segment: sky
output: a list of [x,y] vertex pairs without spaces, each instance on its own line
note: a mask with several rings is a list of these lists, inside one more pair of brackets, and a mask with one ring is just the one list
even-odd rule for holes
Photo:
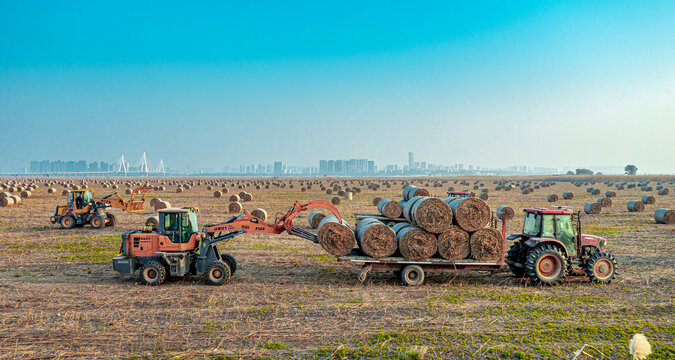
[[30,160],[63,160],[114,161],[123,154],[132,165],[145,151],[152,165],[163,159],[167,167],[218,170],[243,164],[270,164],[275,161],[301,166],[317,166],[320,159],[372,158],[379,165],[407,163],[407,153],[413,151],[417,160],[443,164],[471,164],[487,167],[522,165],[554,168],[637,165],[639,172],[675,174],[675,1],[430,1],[417,4],[401,1],[176,2],[0,1],[0,154],[0,171],[24,169]]

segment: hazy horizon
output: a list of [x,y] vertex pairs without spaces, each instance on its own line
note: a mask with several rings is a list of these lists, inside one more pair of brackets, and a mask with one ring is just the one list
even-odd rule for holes
[[409,150],[420,160],[447,165],[462,163],[494,168],[521,166],[557,168],[636,165],[641,173],[674,174],[675,170],[675,48],[672,38],[675,33],[675,2],[496,2],[471,3],[431,2],[413,7],[403,2],[389,2],[385,5],[344,2],[336,6],[314,2],[235,4],[208,2],[190,6],[175,2],[150,3],[118,2],[110,5],[87,2],[5,2],[0,4],[0,115],[3,134],[1,168],[23,168],[32,160],[64,160],[113,161],[123,154],[132,165],[144,151],[155,164],[161,158],[169,168],[215,169],[281,161],[290,165],[317,166],[320,159],[371,158],[380,165],[405,164]]

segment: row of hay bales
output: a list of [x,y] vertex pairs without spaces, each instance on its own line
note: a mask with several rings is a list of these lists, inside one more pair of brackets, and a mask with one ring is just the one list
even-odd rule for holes
[[403,188],[402,198],[400,202],[388,199],[374,200],[383,216],[398,220],[384,222],[374,218],[367,218],[359,221],[354,229],[345,221],[339,222],[335,216],[327,216],[319,212],[310,213],[309,220],[310,227],[318,229],[317,238],[323,249],[332,255],[341,256],[348,254],[357,246],[364,254],[376,258],[399,256],[412,260],[420,260],[436,257],[451,260],[471,258],[482,261],[498,261],[503,254],[503,241],[502,234],[494,228],[486,228],[490,220],[490,209],[485,202],[477,198],[455,198],[443,200],[431,196],[426,189],[408,185]]
[[21,204],[24,200],[29,198],[33,196],[33,193],[40,187],[34,183],[27,184],[19,183],[7,183],[0,185],[0,190],[2,190],[0,193],[0,207],[9,207]]

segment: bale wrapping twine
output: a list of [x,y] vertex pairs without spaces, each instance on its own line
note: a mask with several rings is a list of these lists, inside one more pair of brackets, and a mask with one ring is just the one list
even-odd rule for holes
[[382,258],[392,256],[396,251],[398,246],[397,241],[396,234],[393,230],[383,223],[376,219],[369,218],[361,221],[356,225],[355,233],[357,242],[361,250],[366,254],[374,258]]
[[317,238],[320,245],[325,251],[335,256],[343,256],[349,254],[356,244],[356,240],[354,232],[349,226],[344,219],[339,223],[336,216],[327,216],[319,223]]

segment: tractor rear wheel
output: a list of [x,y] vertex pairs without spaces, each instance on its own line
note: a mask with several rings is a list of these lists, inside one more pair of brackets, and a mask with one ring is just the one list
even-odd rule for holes
[[418,286],[423,283],[425,278],[425,274],[423,270],[420,266],[416,265],[409,265],[405,266],[401,272],[401,278],[405,285],[412,286]]
[[556,284],[562,280],[566,275],[567,269],[567,261],[561,249],[551,244],[542,244],[531,250],[527,258],[525,269],[528,276],[534,285],[546,285],[551,286]]
[[615,258],[611,255],[604,252],[595,252],[589,259],[586,266],[586,274],[592,282],[600,284],[609,284],[614,279],[617,266]]
[[204,274],[206,282],[210,285],[221,285],[230,279],[231,273],[230,269],[228,265],[221,261],[216,261],[211,263]]
[[230,275],[234,275],[237,269],[238,265],[236,259],[230,254],[226,253],[222,253],[221,256],[221,260],[227,264],[229,266],[231,273]]
[[99,215],[95,215],[95,216],[91,218],[90,223],[93,229],[99,229],[105,226],[105,220]]
[[114,215],[110,213],[106,213],[106,226],[111,226],[109,227],[115,226],[116,220],[115,216]]
[[526,259],[526,255],[525,250],[522,245],[520,241],[513,243],[508,252],[506,257],[506,261],[515,277],[521,278],[525,275],[525,271],[524,264]]
[[160,263],[156,261],[151,261],[144,264],[140,271],[139,278],[142,284],[147,285],[153,286],[157,286],[161,284],[165,280],[166,276],[166,270],[164,266]]
[[60,220],[60,224],[63,229],[70,229],[74,227],[76,223],[75,219],[73,216],[67,215],[65,216],[63,216]]

